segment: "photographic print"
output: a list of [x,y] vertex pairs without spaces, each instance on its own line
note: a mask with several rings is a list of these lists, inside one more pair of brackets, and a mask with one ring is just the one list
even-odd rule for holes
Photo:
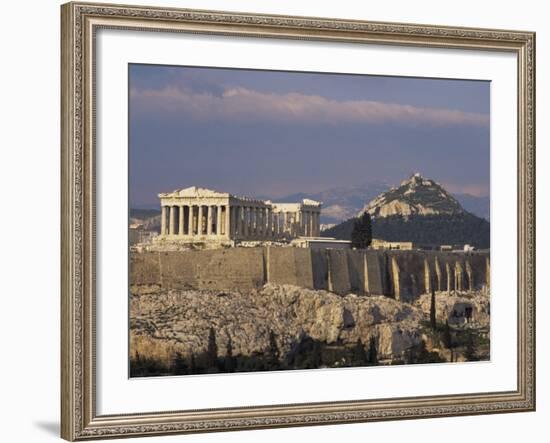
[[490,82],[486,81],[158,65],[129,64],[129,197],[128,220],[129,258],[129,373],[135,377],[421,364],[452,364],[490,360]]

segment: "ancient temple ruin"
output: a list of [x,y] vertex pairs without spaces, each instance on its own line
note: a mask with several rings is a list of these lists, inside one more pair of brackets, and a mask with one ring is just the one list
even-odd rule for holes
[[277,203],[245,197],[239,197],[230,194],[193,186],[172,192],[159,194],[161,206],[161,232],[160,239],[190,242],[218,241],[219,242],[236,240],[245,241],[289,240],[300,237],[315,237],[320,235],[320,221],[321,203],[313,200],[305,199],[298,203]]

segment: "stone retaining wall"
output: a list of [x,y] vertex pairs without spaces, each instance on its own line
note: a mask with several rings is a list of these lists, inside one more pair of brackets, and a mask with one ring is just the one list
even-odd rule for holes
[[477,290],[489,287],[489,253],[452,253],[429,251],[368,251],[279,247],[258,247],[254,248],[236,248],[209,250],[131,253],[130,278],[133,289],[146,286],[157,286],[168,289],[197,289],[245,291],[262,287],[265,283],[290,284],[311,289],[323,289],[340,294],[352,293],[374,295],[388,295],[403,301],[412,301],[433,288],[437,291]]

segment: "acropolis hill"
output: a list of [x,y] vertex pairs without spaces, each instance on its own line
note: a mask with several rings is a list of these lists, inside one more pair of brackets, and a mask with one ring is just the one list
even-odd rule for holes
[[[213,368],[195,368],[194,356],[205,353],[213,330],[216,336],[218,357],[223,360],[228,348],[243,361],[237,371],[246,371],[251,358],[261,367],[268,347],[281,350],[281,368],[304,368],[293,361],[310,339],[322,345],[326,366],[338,366],[351,347],[373,343],[383,364],[425,362],[425,352],[431,353],[430,362],[470,359],[464,341],[474,334],[479,345],[476,358],[489,359],[490,277],[489,251],[420,249],[411,242],[374,242],[375,248],[353,249],[350,241],[319,237],[322,203],[309,199],[294,203],[281,203],[244,197],[197,187],[159,194],[161,205],[160,234],[150,243],[133,246],[130,253],[130,348],[134,375],[148,375],[147,358],[158,363],[157,373],[173,373],[174,356],[185,362],[186,373],[205,373]],[[430,300],[435,298],[437,325],[449,324],[456,341],[452,348],[442,343],[439,335],[425,325],[430,316]]]
[[[310,289],[322,289],[341,294],[353,292],[372,295],[389,295],[399,300],[409,300],[429,291],[477,290],[489,287],[489,253],[470,253],[415,250],[397,252],[384,250],[384,242],[377,241],[383,250],[353,250],[349,241],[340,241],[325,237],[319,238],[322,202],[305,199],[297,203],[278,203],[246,197],[238,197],[231,194],[194,186],[159,195],[161,210],[161,232],[152,245],[141,250],[140,254],[132,254],[131,285],[157,285],[168,288],[185,288],[227,290],[247,290],[261,287],[264,283],[291,284]],[[410,181],[413,185],[424,179],[415,174]],[[180,244],[182,248],[174,249],[173,244]],[[241,245],[249,246],[245,248],[234,248]]]
[[[373,343],[383,364],[427,362],[417,357],[428,352],[432,361],[463,361],[474,357],[483,360],[489,359],[490,266],[488,253],[449,253],[437,251],[367,251],[268,246],[132,253],[130,283],[130,347],[136,375],[146,375],[136,359],[150,358],[164,368],[159,372],[174,373],[171,365],[177,355],[182,356],[188,367],[193,368],[193,357],[207,351],[211,330],[216,333],[218,358],[225,358],[229,349],[243,361],[254,358],[261,362],[274,340],[281,354],[281,361],[293,360],[310,339],[322,345],[324,364],[333,367],[342,364],[340,356],[352,345]],[[430,318],[430,299],[435,294],[437,325],[448,325],[456,342],[451,349],[426,325]],[[474,337],[478,347],[468,354],[467,337]],[[249,367],[243,363],[236,371],[247,371]]]

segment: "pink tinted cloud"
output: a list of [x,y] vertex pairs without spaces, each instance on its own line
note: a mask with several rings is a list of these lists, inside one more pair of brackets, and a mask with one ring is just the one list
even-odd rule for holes
[[472,113],[449,109],[429,108],[364,100],[351,100],[339,101],[316,95],[307,95],[295,92],[280,94],[268,93],[242,88],[228,88],[220,96],[207,92],[199,92],[171,87],[161,89],[131,90],[131,99],[137,110],[146,111],[178,113],[197,120],[246,121],[273,121],[291,123],[340,124],[345,123],[384,123],[427,124],[437,126],[459,125],[480,126],[485,127],[489,125],[489,118],[488,114]]

